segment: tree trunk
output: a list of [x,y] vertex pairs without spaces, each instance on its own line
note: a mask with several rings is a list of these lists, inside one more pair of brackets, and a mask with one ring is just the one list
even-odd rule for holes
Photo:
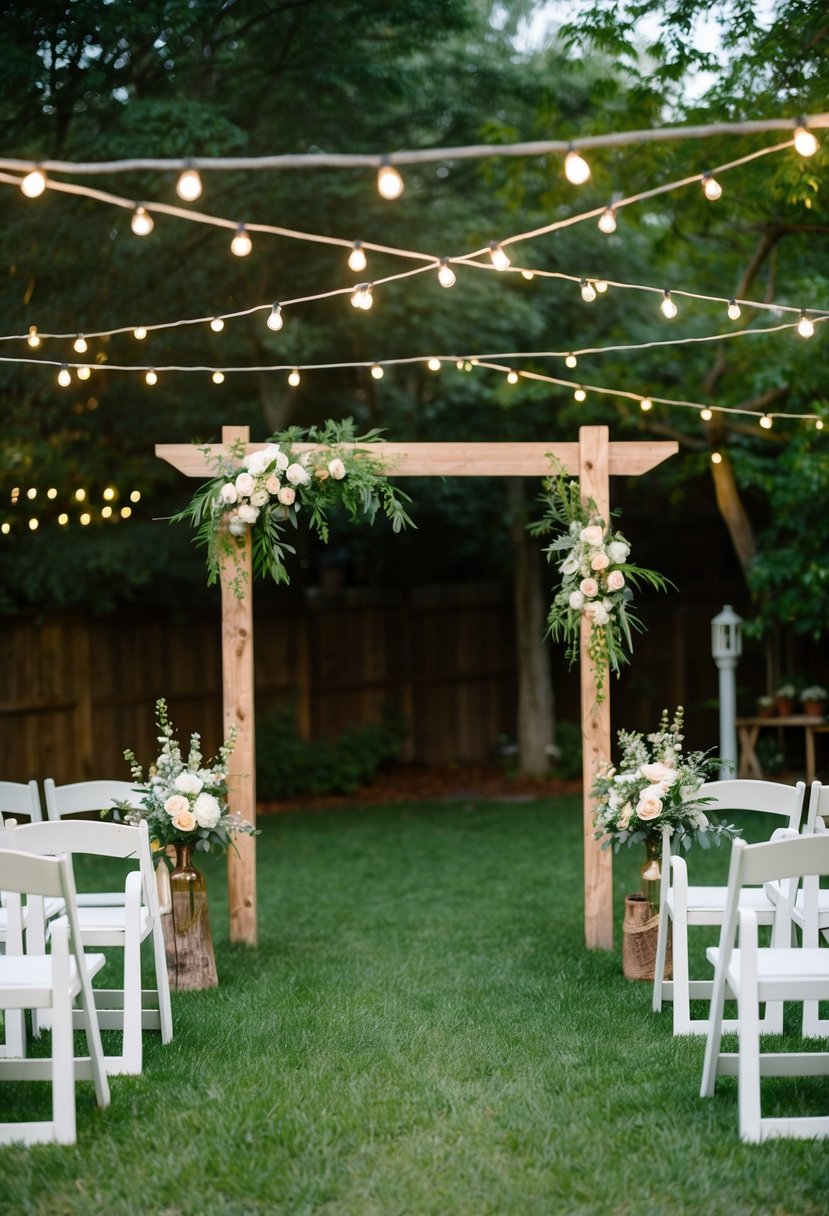
[[549,644],[545,641],[546,615],[541,576],[542,558],[537,545],[527,533],[527,508],[523,481],[519,478],[509,478],[506,482],[514,560],[514,600],[518,670],[517,738],[519,750],[519,771],[526,775],[541,775],[549,769],[554,726],[553,696],[549,659]]

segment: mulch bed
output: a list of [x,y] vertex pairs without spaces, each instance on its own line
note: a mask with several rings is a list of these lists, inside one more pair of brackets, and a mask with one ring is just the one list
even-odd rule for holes
[[318,810],[359,805],[379,805],[418,801],[454,801],[468,799],[490,799],[512,801],[526,801],[565,795],[581,794],[582,780],[545,779],[508,775],[498,768],[481,764],[458,764],[438,766],[397,764],[381,772],[371,784],[352,794],[294,796],[280,803],[268,802],[257,803],[258,814],[267,815],[289,810]]

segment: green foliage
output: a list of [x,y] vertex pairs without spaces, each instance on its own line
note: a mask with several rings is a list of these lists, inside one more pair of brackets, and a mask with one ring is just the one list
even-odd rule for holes
[[581,777],[583,772],[582,733],[580,723],[563,720],[557,720],[555,728],[556,742],[552,768],[555,776],[565,779],[577,779]]
[[299,737],[294,707],[283,707],[261,716],[257,723],[257,795],[265,801],[279,801],[301,794],[353,794],[363,785],[369,784],[383,765],[397,758],[407,730],[404,721],[389,710],[382,722],[350,727],[334,741],[322,740],[310,741]]

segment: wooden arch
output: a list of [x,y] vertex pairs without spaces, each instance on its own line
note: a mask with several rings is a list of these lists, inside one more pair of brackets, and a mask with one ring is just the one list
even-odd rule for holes
[[[550,474],[550,456],[555,457],[568,474],[579,477],[582,499],[593,499],[600,515],[609,518],[609,477],[643,475],[678,451],[676,442],[610,442],[607,426],[580,427],[578,443],[386,443],[370,445],[373,456],[383,459],[386,473],[397,476],[528,476],[542,478]],[[252,595],[237,600],[222,576],[223,713],[225,736],[235,724],[239,736],[230,767],[231,808],[254,823],[256,811],[254,737],[253,629]],[[595,772],[611,755],[609,696],[598,706],[592,667],[586,656],[587,622],[583,623],[580,670],[583,757],[584,912],[585,942],[588,948],[612,949],[613,939],[612,870],[611,851],[601,851],[593,836],[590,790]],[[238,839],[238,852],[228,852],[230,935],[231,941],[257,945],[255,838],[245,835]],[[211,458],[221,455],[226,445],[241,442],[249,453],[266,445],[250,444],[248,427],[225,426],[222,432],[222,444],[212,448],[189,445],[156,445],[156,455],[189,477],[209,478],[216,472]],[[252,583],[249,536],[245,558],[248,580]],[[310,450],[316,445],[298,444],[296,450]]]

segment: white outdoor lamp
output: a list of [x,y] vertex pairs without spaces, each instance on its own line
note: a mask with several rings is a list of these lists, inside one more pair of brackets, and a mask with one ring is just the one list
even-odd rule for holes
[[[720,770],[720,779],[724,779],[736,773],[737,757],[736,712],[736,667],[742,652],[741,618],[728,603],[711,621],[712,640],[712,654],[719,671],[720,751],[720,756],[723,766]],[[734,768],[726,767],[727,761]]]

